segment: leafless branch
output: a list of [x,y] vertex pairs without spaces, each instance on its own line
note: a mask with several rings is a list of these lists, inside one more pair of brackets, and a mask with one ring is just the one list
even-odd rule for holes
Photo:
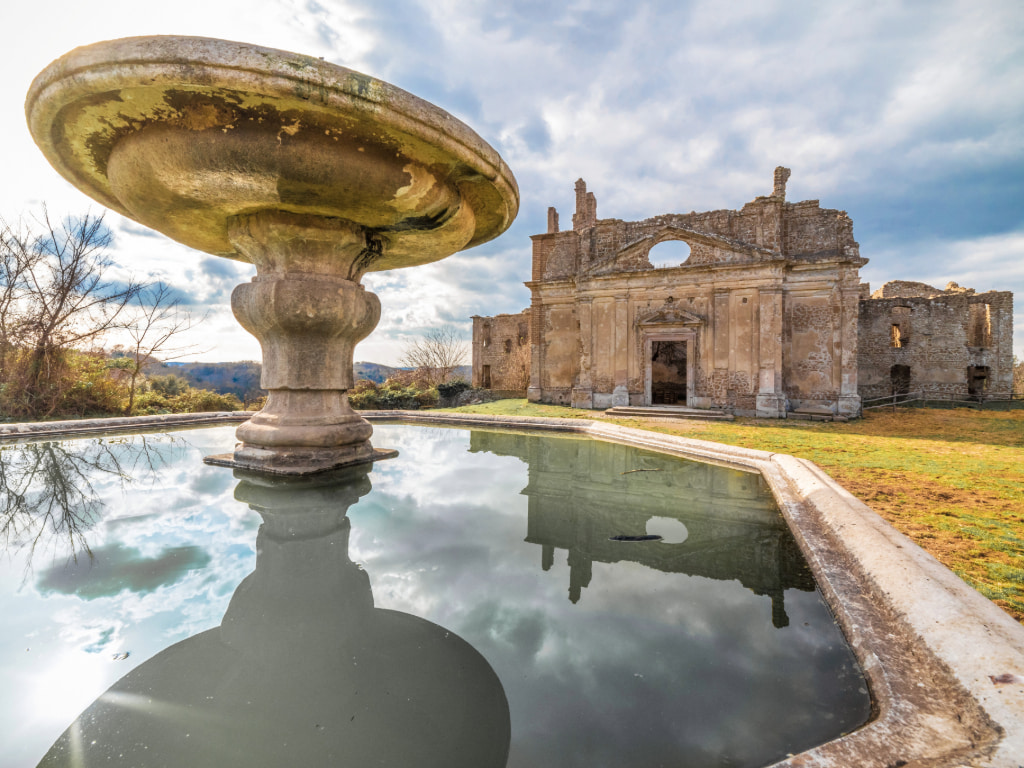
[[406,346],[403,352],[402,364],[414,369],[433,386],[449,381],[458,367],[464,364],[468,353],[468,343],[460,337],[456,328],[447,325],[429,331],[422,337]]

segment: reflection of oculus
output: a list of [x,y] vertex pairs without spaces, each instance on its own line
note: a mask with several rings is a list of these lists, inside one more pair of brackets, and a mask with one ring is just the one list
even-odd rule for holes
[[324,766],[505,766],[510,742],[509,708],[502,685],[485,659],[463,639],[435,624],[409,614],[374,608],[368,575],[348,558],[349,507],[370,490],[367,464],[301,483],[244,475],[235,493],[265,518],[257,539],[257,568],[237,588],[221,626],[175,644],[126,675],[96,701],[67,729],[40,765],[223,766]]
[[[738,580],[755,594],[771,596],[773,625],[781,628],[789,624],[784,605],[785,589],[814,590],[814,580],[761,475],[644,452],[627,446],[578,439],[544,440],[529,435],[475,431],[471,432],[471,450],[517,456],[529,465],[529,484],[522,492],[529,497],[527,542],[541,545],[543,570],[552,568],[555,548],[567,549],[570,572],[569,599],[576,603],[592,579],[592,562],[634,561],[664,572],[680,573],[722,580]],[[681,543],[635,540],[661,530],[648,529],[648,522],[666,518],[680,521],[687,533]]]

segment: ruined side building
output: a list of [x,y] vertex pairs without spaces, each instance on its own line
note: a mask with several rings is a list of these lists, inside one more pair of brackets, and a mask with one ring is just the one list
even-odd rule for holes
[[951,282],[942,290],[917,282],[894,281],[887,283],[860,303],[858,385],[863,397],[868,398],[899,394],[918,393],[938,397],[957,397],[985,395],[1009,395],[1012,390],[1013,293],[1008,291],[976,292]]
[[[734,210],[667,214],[636,222],[597,218],[596,199],[578,180],[572,230],[559,232],[557,211],[549,208],[547,233],[533,236],[532,302],[524,314],[473,318],[473,385],[500,389],[501,354],[521,337],[525,316],[531,346],[529,400],[588,408],[657,404],[726,409],[738,415],[780,418],[793,411],[851,417],[861,412],[861,398],[915,391],[953,395],[1009,393],[1012,373],[1012,293],[977,293],[951,285],[942,291],[917,283],[889,283],[870,297],[858,274],[863,264],[847,212],[821,208],[817,200],[790,203],[784,198],[790,169],[776,168],[773,192]],[[653,247],[670,239],[687,243],[690,255],[682,264],[655,268],[648,257]]]
[[529,344],[529,309],[517,314],[501,314],[491,317],[473,316],[472,359],[472,384],[477,387],[502,391],[516,391],[517,388],[512,380],[520,377],[510,375],[509,365],[514,363],[513,356],[516,349]]

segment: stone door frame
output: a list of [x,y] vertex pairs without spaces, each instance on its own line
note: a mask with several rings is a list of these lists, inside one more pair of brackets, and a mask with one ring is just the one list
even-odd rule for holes
[[644,403],[647,407],[652,405],[652,358],[654,342],[686,342],[686,405],[691,408],[694,395],[695,369],[696,330],[676,330],[652,331],[642,330],[642,337],[644,384]]

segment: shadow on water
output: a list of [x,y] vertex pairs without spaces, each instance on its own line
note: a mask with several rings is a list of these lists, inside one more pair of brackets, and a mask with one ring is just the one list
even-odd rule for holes
[[114,764],[138,766],[371,765],[407,765],[486,768],[506,764],[510,737],[509,708],[502,685],[486,660],[464,640],[438,625],[407,613],[375,608],[368,574],[348,558],[349,507],[371,489],[367,465],[308,482],[276,481],[242,474],[234,495],[261,515],[255,570],[238,586],[220,626],[176,643],[126,675],[98,699],[65,732],[42,760],[40,766]]

